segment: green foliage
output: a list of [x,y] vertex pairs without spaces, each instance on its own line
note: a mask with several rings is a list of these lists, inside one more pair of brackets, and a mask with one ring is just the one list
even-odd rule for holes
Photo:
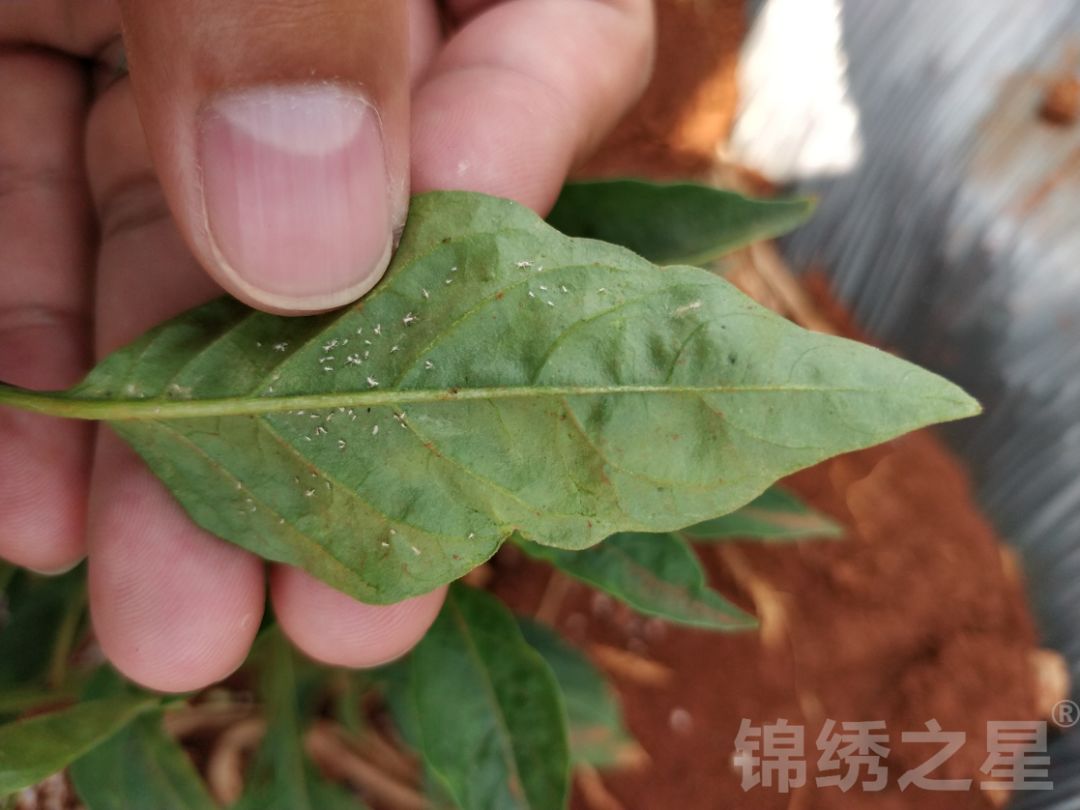
[[61,710],[20,720],[0,726],[0,797],[34,784],[64,767],[107,740],[143,713],[159,705],[160,698],[143,694],[89,700]]
[[[56,658],[68,652],[71,634],[75,632],[82,615],[85,601],[84,583],[86,570],[79,568],[58,577],[44,577],[12,569],[2,598],[7,603],[8,619],[0,625],[0,691],[18,687],[25,695],[45,686]],[[0,697],[0,714],[4,713],[5,697]]]
[[619,705],[612,689],[601,674],[584,655],[566,643],[551,629],[534,621],[519,617],[518,622],[524,638],[544,659],[550,667],[557,681],[566,707],[571,760],[575,763],[585,763],[600,768],[617,766],[635,758],[639,747],[626,730]]
[[[157,810],[212,810],[217,807],[192,763],[179,744],[163,732],[161,712],[148,712],[72,764],[70,774],[76,791],[87,810],[114,810],[142,808]],[[103,670],[87,690],[89,699],[95,698],[138,695],[136,691],[109,670]]]
[[737,539],[752,539],[764,541],[786,541],[811,538],[835,538],[843,535],[843,528],[829,518],[810,508],[795,496],[781,487],[772,487],[752,502],[732,513],[700,523],[682,530],[681,534],[697,542]]
[[507,201],[462,193],[435,193],[416,198],[408,227],[387,278],[359,304],[331,315],[291,319],[256,313],[233,301],[218,301],[182,316],[108,358],[75,390],[54,396],[0,388],[0,400],[55,413],[111,420],[203,528],[271,559],[296,565],[358,599],[381,603],[419,594],[456,578],[491,555],[511,533],[557,548],[584,549],[619,531],[670,531],[742,507],[779,477],[835,454],[879,442],[929,423],[971,415],[979,406],[952,384],[899,359],[852,341],[807,332],[754,303],[721,279],[696,268],[655,266],[618,247],[563,237],[528,210]]
[[[930,423],[974,414],[978,405],[951,384],[902,361],[852,342],[806,332],[752,303],[728,284],[699,269],[658,265],[698,263],[800,223],[812,206],[805,200],[762,201],[699,186],[615,181],[573,184],[562,195],[550,220],[571,237],[600,238],[632,249],[564,236],[513,203],[470,194],[440,193],[419,197],[387,278],[363,301],[339,312],[308,318],[282,318],[254,312],[233,301],[218,301],[183,315],[108,358],[77,388],[55,395],[0,386],[0,403],[61,416],[108,420],[137,450],[202,527],[272,560],[288,562],[365,601],[392,602],[457,578],[512,537],[530,554],[654,617],[719,631],[750,627],[754,621],[710,588],[689,542],[837,536],[838,527],[771,483],[794,470]],[[566,806],[571,762],[614,767],[636,750],[611,689],[588,660],[542,625],[514,617],[492,596],[455,583],[433,628],[413,653],[369,678],[349,677],[330,691],[328,673],[296,655],[275,627],[263,632],[249,661],[269,725],[235,810],[358,808],[359,799],[319,775],[302,748],[308,717],[329,704],[352,732],[358,728],[364,689],[381,688],[405,739],[421,754],[433,807],[553,810]],[[0,567],[0,717],[81,697],[81,702],[0,727],[0,797],[67,766],[87,809],[207,810],[215,806],[183,749],[161,729],[162,703],[102,669],[83,691],[67,663],[84,627],[84,570],[49,580]]]
[[659,184],[636,180],[604,180],[570,183],[564,189],[547,220],[565,235],[601,240],[623,246],[658,264],[703,264],[755,241],[781,235],[805,221],[813,211],[813,201],[806,199],[765,200],[748,198],[736,193],[691,183]]
[[261,682],[260,692],[269,721],[265,737],[247,778],[245,794],[233,810],[357,810],[363,806],[357,798],[339,786],[321,777],[305,754],[303,746],[304,719],[311,711],[300,676],[303,665],[277,628],[266,631],[253,655],[258,666]]
[[708,587],[704,570],[689,544],[677,534],[618,533],[591,549],[579,552],[564,551],[522,541],[519,546],[531,556],[549,562],[563,572],[619,599],[642,613],[682,624],[716,630],[744,630],[756,626],[756,621]]
[[457,584],[450,588],[446,604],[431,630],[408,658],[408,708],[413,744],[460,809],[499,808],[503,810],[554,810],[565,805],[569,779],[569,753],[565,709],[555,676],[543,658],[526,642],[512,615],[498,600],[485,593]]

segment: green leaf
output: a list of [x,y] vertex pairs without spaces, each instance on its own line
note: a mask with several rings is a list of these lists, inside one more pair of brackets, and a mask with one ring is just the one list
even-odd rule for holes
[[543,658],[526,642],[508,610],[492,595],[455,583],[437,621],[409,658],[410,720],[414,741],[425,761],[462,810],[556,810],[565,806],[569,776],[569,757],[565,712],[555,677]]
[[66,656],[84,608],[85,600],[85,569],[81,567],[58,577],[44,577],[21,572],[14,577],[5,596],[8,603],[9,618],[0,627],[0,687],[43,685],[51,665],[59,670],[62,662],[53,662],[54,655]]
[[782,541],[809,538],[831,538],[844,536],[844,528],[831,519],[811,508],[794,495],[780,487],[772,487],[752,502],[729,514],[684,529],[679,533],[698,542],[734,539],[753,539],[775,541]]
[[803,223],[813,211],[814,203],[808,199],[752,199],[733,192],[691,183],[661,184],[635,180],[604,180],[572,183],[565,187],[548,219],[553,226],[567,235],[601,240],[623,246],[658,264],[704,264],[749,243],[781,235]]
[[782,476],[838,453],[874,444],[926,424],[975,414],[979,406],[958,388],[926,371],[864,345],[803,330],[752,302],[729,284],[700,268],[658,268],[619,247],[561,236],[525,207],[481,195],[445,192],[418,197],[391,269],[379,286],[357,305],[328,315],[290,319],[259,313],[225,299],[191,311],[109,357],[79,388],[55,395],[0,387],[0,402],[67,416],[107,419],[161,477],[200,526],[272,560],[299,566],[338,589],[366,602],[393,602],[451,581],[491,555],[511,533],[558,548],[583,549],[618,531],[672,531],[741,507]]
[[713,630],[734,631],[756,627],[756,620],[735,606],[708,586],[704,569],[687,541],[675,534],[620,533],[585,551],[569,552],[522,541],[518,544],[529,556],[548,562],[566,574],[609,594],[641,613],[681,624]]
[[75,691],[68,689],[56,689],[48,687],[32,685],[21,685],[0,687],[0,717],[5,717],[12,715],[18,715],[24,712],[68,702],[75,697]]
[[[149,808],[156,810],[211,810],[217,806],[207,791],[202,779],[181,746],[163,731],[161,712],[152,712],[137,718],[128,726],[70,766],[70,774],[77,793],[88,810],[117,810]],[[110,670],[106,670],[91,683],[88,695],[96,697],[130,695],[137,693]]]
[[551,668],[562,693],[567,712],[571,760],[576,763],[585,763],[601,768],[621,765],[634,758],[639,750],[637,743],[627,732],[617,698],[604,677],[584,655],[566,643],[550,628],[531,620],[519,617],[518,622],[525,639],[544,659]]
[[144,694],[87,701],[62,710],[17,721],[0,726],[0,796],[37,783],[103,743],[144,712],[158,705],[161,699]]
[[305,694],[307,690],[299,671],[305,668],[281,633],[277,629],[266,632],[259,642],[259,649],[253,654],[259,658],[262,685],[260,690],[270,722],[264,739],[248,775],[244,795],[233,810],[358,810],[363,807],[359,799],[340,786],[324,779],[316,770],[303,749]]

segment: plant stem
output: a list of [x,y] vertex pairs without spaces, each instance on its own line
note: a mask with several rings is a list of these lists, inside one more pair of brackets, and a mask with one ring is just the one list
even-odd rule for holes
[[47,682],[51,688],[59,689],[66,680],[69,661],[86,605],[87,593],[85,580],[82,580],[65,606],[64,614],[57,630],[50,659]]

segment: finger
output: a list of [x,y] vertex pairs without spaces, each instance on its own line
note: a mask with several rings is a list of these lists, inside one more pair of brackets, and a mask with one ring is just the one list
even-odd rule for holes
[[408,41],[410,86],[416,86],[423,79],[434,58],[442,37],[442,24],[434,0],[408,0]]
[[10,44],[38,46],[82,57],[92,57],[101,52],[110,40],[118,37],[119,19],[115,6],[115,0],[5,0],[0,6],[0,38]]
[[[360,603],[333,589],[299,569],[287,566],[274,566],[271,575],[271,595],[279,623],[297,647],[314,659],[337,666],[364,667],[378,665],[404,654],[420,639],[436,616],[443,600],[443,590],[391,606],[373,606]],[[433,0],[409,0],[409,45],[411,82],[415,85],[422,79],[435,54],[441,35],[440,22]]]
[[[89,594],[95,630],[104,651],[123,673],[149,687],[169,692],[196,689],[225,677],[242,662],[258,628],[264,604],[264,576],[259,559],[198,529],[149,470],[107,429],[100,432],[92,478],[89,523]],[[153,177],[127,80],[115,85],[94,105],[87,129],[87,168],[101,223],[102,242],[98,263],[97,349],[102,355],[161,321],[220,292],[189,255],[173,223]]]
[[295,645],[315,660],[335,666],[370,667],[384,664],[406,653],[421,639],[436,617],[445,597],[445,588],[392,605],[377,606],[360,603],[296,568],[278,565],[274,567],[270,579],[270,591],[279,624]]
[[408,51],[406,3],[377,0],[282,0],[269,4],[240,0],[120,0],[134,88],[153,160],[181,232],[201,264],[230,292],[256,306],[282,312],[315,311],[343,304],[371,289],[388,265],[394,232],[404,224],[408,193]]
[[[413,184],[416,190],[457,187],[512,198],[539,210],[549,208],[574,162],[584,157],[643,90],[651,72],[654,32],[652,4],[649,0],[515,0],[494,5],[473,18],[453,36],[430,69],[429,77],[413,99]],[[476,3],[461,5],[474,13]],[[537,32],[558,32],[551,37]]]
[[[88,364],[89,254],[92,242],[88,202],[81,170],[81,127],[86,107],[84,76],[73,60],[28,50],[0,50],[0,217],[0,380],[33,388],[63,388],[77,381]],[[74,565],[84,553],[85,504],[91,432],[87,426],[0,408],[0,555],[18,564],[42,571],[59,571]]]

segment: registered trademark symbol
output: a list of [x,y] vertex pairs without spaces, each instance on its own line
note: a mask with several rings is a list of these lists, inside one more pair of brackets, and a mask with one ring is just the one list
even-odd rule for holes
[[1051,714],[1051,718],[1054,724],[1060,728],[1064,729],[1073,727],[1080,723],[1080,705],[1071,700],[1062,700],[1055,704]]

